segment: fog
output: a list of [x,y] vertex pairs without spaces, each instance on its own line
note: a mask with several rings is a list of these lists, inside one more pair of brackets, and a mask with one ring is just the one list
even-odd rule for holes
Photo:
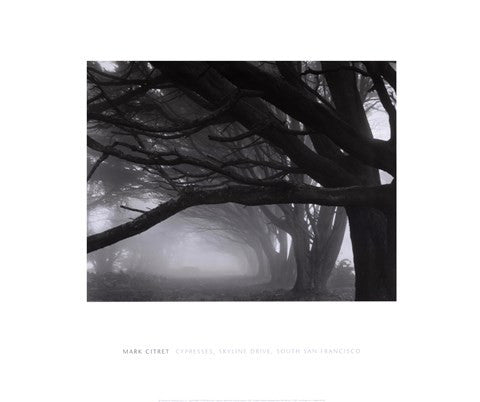
[[[89,252],[87,259],[89,300],[284,300],[286,293],[298,285],[299,264],[311,276],[306,279],[314,291],[314,299],[331,298],[353,299],[355,273],[349,225],[344,208],[305,204],[249,206],[228,203],[189,207],[133,235]],[[198,129],[194,137],[170,135],[169,139],[158,140],[143,128],[149,124],[151,107],[158,112],[158,100],[168,104],[160,113],[168,122],[190,118],[198,113],[198,105],[193,106],[184,99],[180,101],[167,90],[159,89],[129,105],[128,113],[144,112],[145,126],[138,127],[138,119],[125,128],[121,120],[108,121],[112,115],[106,114],[106,122],[89,125],[89,132],[94,141],[121,146],[123,150],[116,156],[109,156],[105,149],[102,154],[95,143],[88,149],[88,235],[96,235],[138,220],[154,208],[178,197],[188,186],[203,188],[219,188],[225,184],[221,175],[209,179],[202,164],[210,162],[208,158],[220,163],[238,150],[229,144],[223,145],[210,141],[211,135],[220,133],[217,126]],[[391,137],[388,115],[364,82],[366,116],[374,137],[386,141]],[[102,92],[91,97],[105,96],[105,90],[112,91],[105,80],[105,74],[132,74],[130,69],[121,70],[121,63],[99,62],[101,80],[90,75],[92,95],[99,85],[107,85]],[[276,148],[259,147],[246,151],[249,158],[267,158],[267,163],[283,157]],[[187,157],[197,158],[200,154],[206,161],[169,166],[168,159],[179,150]],[[164,161],[151,168],[150,156],[155,152],[170,153]],[[302,124],[287,117],[285,123],[291,131],[300,128]],[[391,183],[393,177],[379,169],[381,184]],[[305,175],[300,182],[313,186],[321,186],[314,179]],[[238,128],[230,123],[223,127],[221,133],[231,128],[231,135],[238,135]],[[265,176],[268,172],[257,166],[252,174],[256,177]],[[313,141],[307,138],[304,144],[314,151]],[[122,120],[125,112],[117,110]],[[291,175],[290,183],[298,179]]]
[[[204,219],[199,219],[196,215],[202,216],[201,208],[192,208],[188,211],[177,215],[164,221],[143,233],[89,254],[87,265],[88,273],[108,273],[145,275],[150,284],[160,279],[162,289],[175,292],[168,299],[189,300],[196,297],[208,300],[205,293],[243,289],[268,289],[269,278],[262,274],[261,262],[250,246],[259,240],[253,238],[245,238],[249,233],[243,233],[239,236],[238,229],[230,222],[231,227],[223,225],[219,227]],[[111,176],[105,175],[103,184],[97,187],[89,186],[88,234],[98,233],[135,218],[141,213],[122,208],[123,206],[141,211],[151,209],[157,205],[158,200],[150,199],[151,193],[147,192],[133,197],[126,191],[132,178],[136,179],[140,172],[121,162],[117,161],[106,166],[105,171],[110,166],[114,172]],[[389,138],[388,123],[384,112],[375,111],[368,116],[375,137],[385,140]],[[350,261],[353,267],[354,262],[348,221],[337,260],[337,264],[342,261]],[[381,183],[390,183],[392,178],[388,173],[380,171]],[[222,210],[222,206],[211,206],[206,216],[215,216],[217,212]],[[287,258],[291,252],[291,237],[287,234]],[[293,285],[294,275],[282,286],[286,288]],[[118,203],[118,192],[124,191],[124,195]],[[278,245],[274,240],[273,248],[278,252]],[[245,210],[257,207],[239,207]]]
[[[212,228],[202,220],[195,219],[187,214],[179,214],[134,237],[119,242],[113,245],[93,252],[88,255],[87,268],[91,279],[103,274],[106,282],[97,289],[100,294],[94,293],[98,283],[91,285],[89,290],[95,300],[103,300],[103,296],[110,300],[116,300],[116,293],[112,293],[111,287],[125,287],[139,286],[146,288],[151,285],[162,290],[165,300],[210,300],[210,297],[237,300],[251,299],[250,294],[272,290],[269,285],[270,279],[262,270],[260,266],[265,261],[259,261],[259,257],[248,243],[255,243],[256,239],[237,239],[234,230]],[[88,218],[88,234],[96,233],[128,221],[140,214],[114,206],[100,206],[89,210]],[[338,260],[353,260],[348,230],[345,234]],[[147,203],[135,203],[131,198],[126,202],[138,209],[148,209]],[[291,276],[282,287],[286,290],[293,285],[295,277]],[[291,248],[291,237],[287,236],[287,245]],[[280,246],[274,243],[273,247],[277,252]],[[220,206],[212,206],[213,213]],[[138,282],[130,280],[133,275]],[[112,280],[113,285],[108,285],[108,280]],[[129,283],[121,284],[122,279]],[[293,251],[289,249],[286,257]],[[136,301],[136,296],[131,297]]]
[[[252,257],[246,242],[240,243],[227,230],[205,229],[205,222],[192,220],[186,213],[179,216],[171,218],[132,239],[122,241],[112,248],[123,248],[122,254],[114,263],[114,269],[118,271],[127,271],[133,269],[129,255],[141,251],[144,255],[142,262],[143,266],[134,268],[141,271],[177,279],[213,278],[218,277],[235,279],[242,278],[250,278],[252,282],[258,281],[260,284],[258,260]],[[97,233],[136,217],[138,213],[122,209],[117,205],[109,205],[108,196],[101,206],[89,208],[88,219],[88,234]],[[374,111],[368,115],[374,137],[384,140],[389,140],[388,120],[384,111]],[[346,259],[354,262],[348,222],[338,257],[338,261]],[[129,197],[124,203],[140,210],[147,210],[157,204]],[[88,270],[94,270],[92,260],[105,251],[100,250],[89,255]],[[388,173],[380,171],[381,183],[390,183],[392,178]],[[95,195],[89,194],[90,199],[96,199]],[[123,175],[118,174],[118,180]],[[291,241],[289,236],[289,246]]]

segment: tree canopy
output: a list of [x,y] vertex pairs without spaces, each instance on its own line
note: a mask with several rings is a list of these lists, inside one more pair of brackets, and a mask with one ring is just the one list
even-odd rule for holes
[[[291,236],[297,263],[296,291],[306,291],[332,270],[316,268],[323,260],[335,261],[336,255],[315,259],[327,245],[338,251],[347,216],[353,249],[357,300],[396,300],[396,197],[395,192],[396,160],[396,69],[394,63],[383,61],[347,62],[189,62],[127,61],[104,64],[90,61],[87,68],[89,168],[87,178],[89,186],[108,173],[111,163],[121,164],[123,171],[132,180],[129,188],[117,189],[120,198],[127,190],[139,195],[149,193],[158,203],[149,210],[134,210],[139,214],[136,218],[87,237],[87,250],[92,252],[141,233],[170,217],[194,206],[231,203],[258,207],[257,214],[277,228],[267,236],[280,236],[284,232]],[[378,109],[387,114],[391,134],[388,140],[375,138],[368,118],[369,111]],[[391,182],[382,184],[380,177],[382,171],[393,177]],[[309,255],[304,268],[300,269],[300,260]]]

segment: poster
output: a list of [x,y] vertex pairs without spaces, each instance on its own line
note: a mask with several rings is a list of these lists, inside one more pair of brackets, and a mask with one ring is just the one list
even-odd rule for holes
[[[12,401],[346,401],[476,400],[475,125],[477,82],[468,74],[457,71],[474,71],[476,29],[472,7],[464,1],[450,7],[372,2],[320,5],[318,2],[242,2],[240,5],[206,1],[172,5],[167,3],[86,2],[68,5],[54,2],[9,6],[2,29],[6,41],[3,103],[6,142],[2,164],[5,191],[2,202],[7,228],[5,242],[7,256],[3,291],[5,388],[1,391]],[[223,271],[222,283],[213,300],[204,300],[211,289],[193,294],[189,285],[186,292],[178,292],[181,279],[166,268],[162,276],[175,288],[162,300],[152,289],[151,277],[146,275],[140,297],[130,281],[115,302],[117,283],[103,282],[88,286],[95,263],[87,255],[88,248],[112,239],[111,235],[85,242],[85,238],[113,227],[102,223],[89,227],[87,176],[103,178],[118,149],[137,158],[165,158],[154,167],[171,166],[171,161],[186,151],[183,144],[168,149],[142,147],[119,137],[142,130],[151,134],[197,134],[196,127],[224,118],[211,137],[230,138],[247,134],[272,141],[262,130],[271,130],[297,140],[326,121],[336,129],[329,139],[340,147],[339,158],[354,156],[382,168],[381,189],[370,198],[377,206],[393,195],[383,192],[396,176],[396,284],[383,277],[384,288],[375,294],[366,284],[365,293],[328,293],[336,295],[327,300],[319,292],[307,296],[285,296],[288,292],[226,292],[225,283],[238,285],[240,272],[254,286],[273,279],[271,271],[261,278],[259,258],[247,256],[220,261],[204,242],[194,243],[200,232],[188,240],[179,222],[158,235],[169,238],[181,276],[200,278],[203,284],[213,274],[204,267],[227,264],[232,270]],[[140,72],[147,74],[129,89],[139,89],[156,79],[158,69],[177,79],[180,70],[193,60],[195,69],[207,61],[207,69],[198,71],[197,81],[186,81],[182,86],[188,92],[210,79],[214,69],[243,89],[220,96],[212,109],[193,116],[188,105],[171,104],[179,121],[160,130],[160,120],[150,120],[147,114],[156,112],[159,98],[131,102],[127,111],[112,103],[115,93],[107,83],[122,69],[120,80],[139,80]],[[377,93],[377,108],[385,110],[377,121],[368,121],[375,139],[389,142],[391,114],[384,108],[396,107],[396,93],[385,69],[395,71],[398,81],[398,147],[386,157],[378,142],[363,153],[364,140],[351,145],[352,125],[332,118],[341,114],[339,102],[319,99],[328,95],[316,78],[346,72],[360,81],[366,75],[373,86],[365,89],[365,97]],[[291,114],[276,113],[276,124],[247,124],[240,130],[228,116],[239,104],[275,104],[287,108]],[[285,205],[296,204],[298,186],[313,186],[306,202],[332,200],[333,195],[310,182],[297,184],[281,175],[266,180],[280,179],[289,182],[282,189],[261,191],[266,204],[280,197]],[[298,88],[286,94],[269,78],[279,66],[268,63],[297,61],[297,73],[287,88]],[[124,214],[114,226],[133,221],[156,207],[148,203],[132,203],[129,197],[117,204]],[[121,132],[111,143],[92,134],[92,141],[86,140],[87,121],[101,126],[111,122]],[[332,269],[356,267],[353,247],[341,246]],[[335,198],[360,206],[365,200],[348,181]],[[304,159],[269,159],[291,169],[286,174],[306,174],[295,170]],[[221,170],[232,160],[217,152],[208,161]],[[383,103],[373,78],[381,77],[389,103]],[[332,204],[330,230],[341,220],[341,210]],[[252,191],[238,190],[244,203],[259,199]],[[103,98],[111,112],[87,109]],[[129,252],[120,250],[114,271],[127,261]],[[305,115],[313,103],[322,117],[309,120]],[[295,285],[297,276],[284,278],[283,290]],[[224,250],[229,239],[212,240],[213,246]],[[304,209],[305,222],[322,210]],[[273,252],[281,254],[281,239],[272,240]],[[286,236],[287,260],[292,248],[293,236]],[[153,186],[147,169],[140,184]],[[91,161],[85,165],[85,153],[95,147]],[[191,189],[182,190],[188,200],[197,197]],[[149,247],[143,254],[159,253],[161,247]],[[252,67],[268,75],[249,76]],[[316,287],[312,274],[303,285]],[[91,172],[100,155],[109,155]],[[242,110],[235,112],[247,120],[251,115]],[[127,264],[145,266],[134,258]],[[304,88],[304,105],[297,96]],[[189,170],[190,180],[200,172]],[[275,208],[266,212],[281,216]]]

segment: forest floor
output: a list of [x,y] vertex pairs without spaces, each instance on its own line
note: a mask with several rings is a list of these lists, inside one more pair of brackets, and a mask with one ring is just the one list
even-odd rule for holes
[[119,272],[101,274],[87,273],[87,301],[94,301],[348,301],[353,299],[351,290],[335,293],[312,293],[300,295],[288,290],[276,290],[268,288],[266,284],[257,284],[246,278],[205,278],[192,280],[164,278],[147,274],[139,274],[131,275]]

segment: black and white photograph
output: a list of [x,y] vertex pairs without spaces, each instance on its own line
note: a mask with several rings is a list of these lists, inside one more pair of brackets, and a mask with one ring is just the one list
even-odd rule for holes
[[479,23],[475,2],[352,0],[243,0],[239,2],[220,0],[85,0],[78,2],[24,0],[0,5],[2,44],[0,111],[2,115],[1,193],[2,258],[1,271],[1,402],[471,402],[480,400],[477,377],[480,358],[478,314],[478,229],[480,225],[478,179],[478,111],[480,82],[477,78]]
[[88,270],[88,301],[395,301],[396,295],[396,63],[392,61],[229,61],[223,62],[91,61],[87,66]]

